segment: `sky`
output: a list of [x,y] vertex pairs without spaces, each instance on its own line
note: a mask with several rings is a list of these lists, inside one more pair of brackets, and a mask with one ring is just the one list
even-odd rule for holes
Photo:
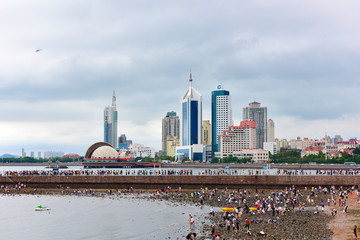
[[7,153],[20,155],[22,147],[27,152],[59,151],[83,155],[92,144],[104,140],[103,125],[103,113],[105,106],[111,105],[112,94],[115,89],[119,116],[118,134],[124,134],[133,141],[159,150],[161,146],[161,120],[168,111],[180,111],[180,97],[187,91],[190,70],[193,78],[193,87],[199,91],[203,98],[203,120],[210,119],[210,93],[220,84],[231,93],[233,117],[236,126],[241,122],[243,108],[254,100],[267,107],[268,115],[275,123],[275,137],[290,139],[298,137],[321,138],[326,134],[333,136],[338,134],[345,138],[360,137],[360,99],[357,95],[360,91],[360,2],[356,0],[343,1],[313,0],[290,1],[286,0],[247,1],[241,0],[216,1],[210,0],[188,1],[145,1],[40,0],[4,0],[0,5],[0,155]]

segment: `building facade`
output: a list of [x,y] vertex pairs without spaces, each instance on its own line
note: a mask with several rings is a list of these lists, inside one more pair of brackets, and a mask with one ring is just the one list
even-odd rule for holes
[[202,123],[202,144],[205,145],[212,145],[212,139],[211,141],[212,135],[212,127],[210,123],[210,120],[204,120]]
[[269,153],[267,150],[257,149],[246,149],[236,152],[234,152],[234,157],[240,158],[251,158],[252,161],[256,163],[266,163],[270,161],[269,157]]
[[168,112],[164,118],[162,120],[162,148],[163,154],[167,155],[167,137],[171,136],[172,137],[176,137],[179,139],[180,133],[179,135],[180,124],[180,120],[178,116],[177,117],[176,112],[172,111],[173,112]]
[[113,93],[112,101],[112,105],[110,106],[105,107],[104,114],[104,142],[111,144],[114,148],[117,148],[117,130],[118,118],[118,114],[116,106],[116,101],[115,90]]
[[119,140],[118,149],[125,149],[129,148],[132,144],[132,140],[127,140],[127,138],[125,134],[121,134],[118,140]]
[[261,107],[260,103],[254,101],[254,102],[250,103],[249,106],[243,109],[243,119],[244,121],[248,120],[255,121],[256,123],[256,148],[261,149],[263,148],[263,143],[267,141],[267,107]]
[[166,151],[166,155],[169,156],[170,156],[174,157],[175,155],[175,151],[176,147],[180,145],[179,140],[180,139],[176,136],[167,136],[166,147],[167,145]]
[[277,148],[277,143],[275,142],[265,142],[263,148],[263,149],[269,151],[272,155],[273,153],[273,155],[278,153]]
[[215,155],[221,158],[229,156],[236,152],[240,151],[244,149],[256,149],[256,121],[242,121],[239,126],[229,126],[228,130],[223,131],[223,133],[220,137],[220,142],[219,146],[221,151],[216,152]]
[[212,141],[212,146],[213,152],[219,152],[219,135],[222,135],[224,130],[227,130],[229,126],[233,125],[232,115],[231,102],[231,97],[229,91],[223,89],[223,85],[218,85],[216,90],[212,91],[211,98],[211,107]]
[[271,119],[270,118],[267,122],[267,141],[265,142],[275,142],[275,128],[274,121]]
[[204,158],[204,149],[202,143],[202,97],[199,92],[195,90],[192,86],[192,77],[190,73],[189,88],[181,99],[180,126],[180,146],[176,147],[175,152],[175,160],[180,161],[186,159],[193,161],[198,161],[202,162]]
[[54,158],[62,158],[64,156],[64,152],[60,151],[45,151],[44,153],[44,157],[45,159]]
[[187,146],[195,144],[201,144],[202,138],[202,97],[199,92],[195,90],[192,86],[192,77],[190,73],[189,88],[181,99],[180,127],[180,146]]
[[144,157],[155,158],[155,150],[154,148],[146,147],[142,144],[135,144],[137,143],[133,144],[129,147],[129,151],[133,153],[134,155],[134,157]]

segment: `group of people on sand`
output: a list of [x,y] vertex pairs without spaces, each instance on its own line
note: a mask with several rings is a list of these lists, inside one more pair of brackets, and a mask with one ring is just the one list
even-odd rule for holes
[[[330,187],[324,187],[320,186],[309,189],[305,188],[305,192],[293,186],[279,191],[274,191],[266,196],[259,195],[256,189],[253,193],[247,190],[231,190],[233,191],[214,189],[210,190],[206,188],[198,190],[194,192],[185,194],[178,194],[178,196],[200,201],[201,205],[208,202],[212,199],[217,199],[218,206],[231,205],[234,210],[229,212],[217,213],[211,208],[209,216],[214,219],[220,217],[218,226],[214,225],[211,229],[211,239],[219,239],[220,233],[231,232],[235,234],[243,234],[249,236],[253,235],[251,231],[253,225],[266,223],[273,228],[277,228],[278,223],[282,221],[282,218],[288,214],[301,214],[305,209],[309,210],[316,209],[315,214],[325,215],[324,211],[326,204],[330,209],[338,204],[343,207],[345,212],[347,208],[346,201],[347,197],[356,192],[360,198],[360,195],[354,187],[339,187],[337,190],[334,186]],[[334,217],[337,213],[335,207],[331,212]],[[355,225],[354,232],[357,239],[357,228]],[[259,235],[266,234],[262,231],[256,234]]]

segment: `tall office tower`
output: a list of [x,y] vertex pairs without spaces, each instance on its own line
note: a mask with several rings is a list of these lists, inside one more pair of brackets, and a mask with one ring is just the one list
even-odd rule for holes
[[196,144],[201,144],[202,138],[202,97],[199,92],[195,90],[192,86],[192,77],[190,73],[189,88],[181,99],[180,132],[180,146],[188,146]]
[[34,158],[35,155],[33,151],[32,151],[30,155],[32,157],[30,158]]
[[254,102],[250,103],[249,106],[243,109],[243,120],[251,120],[256,122],[256,136],[257,140],[256,148],[264,149],[263,148],[263,144],[267,139],[267,107],[261,107],[260,103],[254,101]]
[[179,139],[179,130],[180,120],[178,116],[176,116],[176,112],[172,111],[173,112],[168,112],[164,118],[162,120],[162,151],[167,154],[167,136],[176,137]]
[[202,144],[206,146],[207,145],[212,145],[212,131],[211,127],[210,120],[204,120],[202,123]]
[[23,147],[22,150],[22,156],[23,158],[26,157],[26,153]]
[[38,152],[38,159],[42,158],[41,157],[41,152]]
[[115,90],[113,93],[112,102],[112,106],[109,106],[105,107],[104,114],[104,142],[111,144],[114,148],[117,148],[117,127],[118,115],[116,105],[116,101]]
[[218,85],[216,90],[212,91],[211,104],[212,131],[212,152],[216,152],[220,151],[219,146],[219,135],[222,135],[224,130],[227,130],[229,126],[233,125],[231,105],[231,97],[229,91],[223,90],[223,85]]
[[275,142],[274,131],[274,121],[271,119],[269,119],[267,123],[267,142]]

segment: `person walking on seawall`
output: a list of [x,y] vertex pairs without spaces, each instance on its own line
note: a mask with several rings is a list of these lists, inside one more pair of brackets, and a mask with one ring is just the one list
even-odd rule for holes
[[353,228],[355,239],[357,239],[357,227],[358,226],[354,225],[354,230]]

